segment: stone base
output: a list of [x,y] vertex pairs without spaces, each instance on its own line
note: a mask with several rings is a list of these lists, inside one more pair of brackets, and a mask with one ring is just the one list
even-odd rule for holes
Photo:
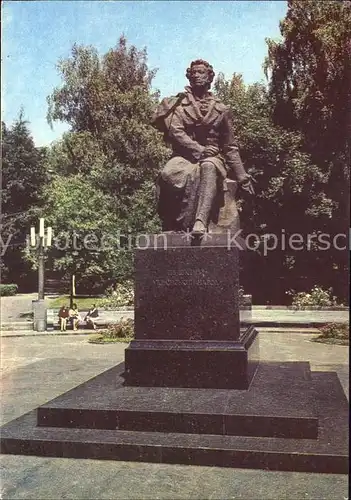
[[209,233],[223,233],[229,230],[234,233],[240,229],[240,221],[239,214],[235,198],[236,191],[238,186],[236,181],[230,179],[226,179],[224,185],[224,190],[222,194],[217,196],[217,203],[213,208],[208,228]]
[[125,352],[125,384],[130,386],[153,387],[176,387],[226,389],[248,389],[258,367],[259,357],[257,330],[252,326],[244,331],[238,341],[194,341],[172,340],[133,340]]
[[33,330],[41,332],[46,330],[46,326],[47,304],[45,300],[44,299],[40,299],[38,300],[33,300],[32,302],[33,318]]
[[348,473],[348,404],[336,373],[310,372],[309,363],[261,363],[248,391],[205,389],[191,389],[128,387],[123,386],[123,363],[2,427],[1,432],[1,452],[7,454],[56,457],[102,459],[130,461],[306,472]]

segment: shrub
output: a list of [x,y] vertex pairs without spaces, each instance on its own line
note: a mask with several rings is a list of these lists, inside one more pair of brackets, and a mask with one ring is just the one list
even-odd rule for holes
[[118,323],[114,324],[108,325],[107,329],[98,334],[93,336],[88,342],[95,343],[104,343],[123,342],[127,342],[131,341],[134,337],[134,320],[130,318],[126,319],[122,318]]
[[333,306],[342,305],[337,303],[337,298],[332,295],[332,289],[324,290],[320,286],[315,285],[309,293],[303,292],[296,293],[292,291],[287,292],[287,294],[292,296],[292,306],[296,309],[302,310],[311,307],[329,307]]
[[333,344],[344,345],[349,345],[349,325],[345,323],[331,323],[325,325],[319,329],[321,333],[318,337],[312,339],[312,341],[316,342]]
[[0,296],[13,296],[17,294],[18,290],[18,285],[16,284],[1,284],[0,287]]
[[111,287],[105,291],[106,297],[99,301],[99,306],[106,309],[114,309],[118,307],[127,306],[134,306],[134,282],[129,280],[124,282],[123,284],[116,284],[115,288]]

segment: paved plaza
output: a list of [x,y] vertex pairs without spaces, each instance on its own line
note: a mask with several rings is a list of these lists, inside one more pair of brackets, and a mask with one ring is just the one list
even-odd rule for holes
[[[37,457],[3,455],[1,459],[2,499],[191,499],[314,499],[340,500],[347,497],[347,477],[343,475],[284,472],[176,465]],[[89,344],[85,335],[42,335],[35,337],[31,336],[2,338],[2,423],[7,422],[54,398],[122,361],[126,344],[97,345]],[[348,348],[310,342],[312,334],[284,331],[268,331],[264,329],[260,334],[261,359],[269,361],[310,361],[312,370],[336,371],[344,389],[348,394]]]

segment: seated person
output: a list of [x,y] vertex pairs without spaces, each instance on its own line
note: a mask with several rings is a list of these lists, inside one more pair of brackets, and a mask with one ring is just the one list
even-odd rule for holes
[[77,330],[78,328],[79,322],[80,324],[81,319],[77,306],[78,305],[74,303],[69,311],[69,315],[71,322],[73,330]]
[[97,317],[98,319],[99,315],[99,314],[95,304],[93,304],[91,310],[90,308],[84,319],[85,320],[88,327],[92,327],[95,331],[96,327],[96,325],[95,322]]
[[67,321],[67,320],[69,316],[69,311],[68,309],[65,305],[61,307],[58,314],[60,327],[61,331],[66,331]]

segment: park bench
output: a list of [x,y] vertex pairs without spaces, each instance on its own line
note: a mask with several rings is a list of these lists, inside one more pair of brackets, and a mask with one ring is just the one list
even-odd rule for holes
[[[98,328],[102,328],[106,327],[110,324],[114,324],[121,320],[123,316],[123,310],[109,310],[99,309],[99,317],[94,319],[97,327]],[[59,329],[59,322],[58,318],[59,308],[52,308],[47,310],[47,330],[52,330]],[[90,329],[84,321],[79,324],[78,329]],[[87,310],[80,310],[79,313],[82,319],[83,320],[88,312]],[[71,322],[67,322],[67,330],[72,330]],[[129,310],[128,313],[132,313],[132,310]]]

